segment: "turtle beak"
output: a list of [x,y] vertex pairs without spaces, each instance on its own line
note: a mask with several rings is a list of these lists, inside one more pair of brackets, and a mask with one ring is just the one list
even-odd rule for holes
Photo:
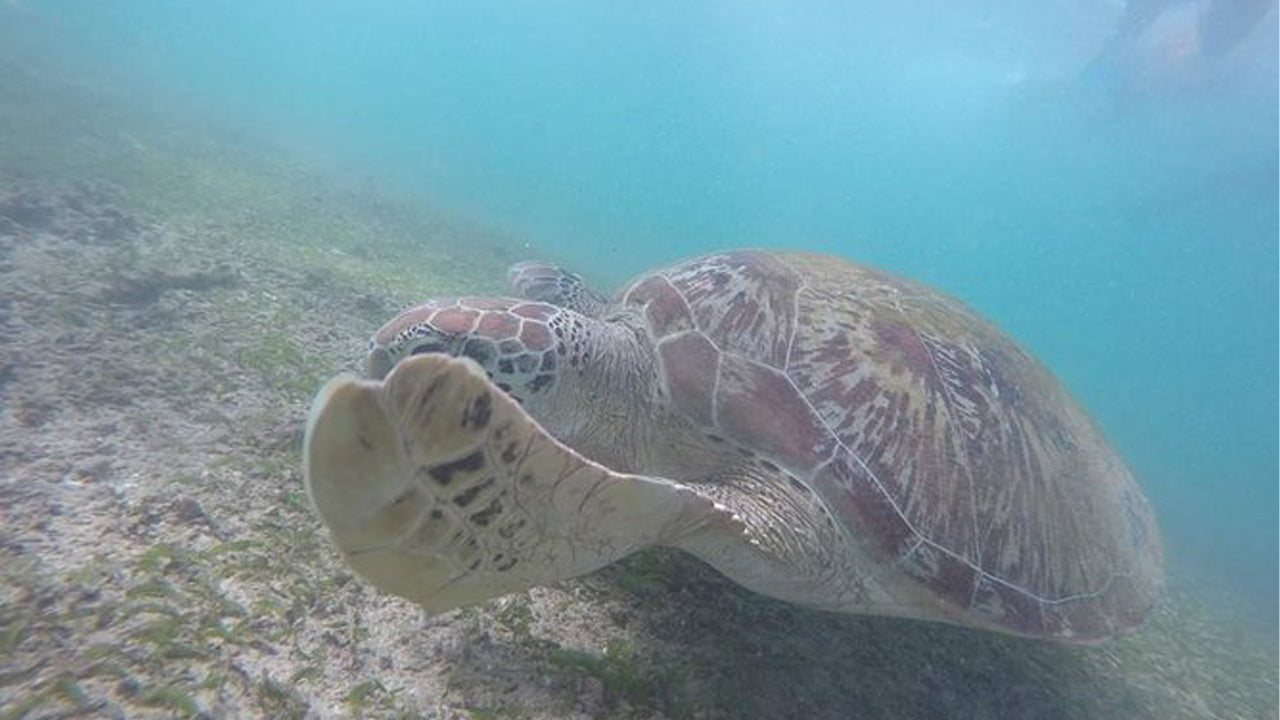
[[367,378],[377,380],[382,380],[388,375],[395,365],[390,353],[385,348],[375,345],[369,352],[366,363],[366,370],[365,374]]

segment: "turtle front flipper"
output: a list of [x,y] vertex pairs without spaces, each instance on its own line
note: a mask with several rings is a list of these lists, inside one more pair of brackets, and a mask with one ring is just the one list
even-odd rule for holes
[[304,453],[306,483],[311,500],[349,564],[379,589],[413,600],[432,612],[441,612],[486,599],[590,572],[641,548],[658,543],[671,544],[693,532],[737,523],[729,512],[706,497],[663,479],[620,474],[587,460],[556,440],[487,379],[482,369],[470,360],[428,353],[399,363],[383,382],[337,377],[320,390],[310,412]]
[[512,266],[507,273],[508,282],[514,292],[525,299],[543,302],[576,311],[590,317],[599,317],[608,301],[586,286],[581,276],[553,264],[531,261],[525,261]]

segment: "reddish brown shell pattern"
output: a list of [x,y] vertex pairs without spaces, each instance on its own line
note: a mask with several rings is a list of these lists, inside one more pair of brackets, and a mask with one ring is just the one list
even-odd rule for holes
[[1140,622],[1152,605],[1162,581],[1162,546],[1152,512],[1130,473],[1091,420],[1041,363],[965,305],[923,285],[836,258],[812,254],[741,251],[698,258],[642,276],[619,291],[618,302],[643,306],[671,401],[691,420],[753,449],[805,481],[877,563],[896,566],[922,597],[957,622],[1022,634],[1086,642],[1111,636]]

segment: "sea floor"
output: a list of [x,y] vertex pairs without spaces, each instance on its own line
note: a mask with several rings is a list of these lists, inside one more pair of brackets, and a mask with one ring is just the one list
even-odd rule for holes
[[504,268],[527,253],[518,241],[405,199],[367,179],[339,175],[177,112],[147,110],[30,54],[0,52],[0,720],[47,718],[961,718],[1253,719],[1277,717],[1277,639],[1243,599],[1197,584],[1173,562],[1168,595],[1138,634],[1095,647],[1067,647],[921,623],[810,612],[752,595],[675,551],[647,551],[594,575],[435,617],[370,589],[345,568],[306,502],[299,473],[299,437],[310,396],[329,375],[358,367],[368,334],[401,307],[428,296],[501,291]]

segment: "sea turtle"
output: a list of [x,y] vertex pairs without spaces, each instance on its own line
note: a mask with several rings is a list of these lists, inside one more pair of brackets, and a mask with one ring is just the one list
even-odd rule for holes
[[921,284],[834,257],[790,252],[732,251],[701,257],[643,274],[608,300],[586,289],[579,276],[548,264],[522,263],[508,275],[516,297],[433,300],[401,313],[372,337],[367,378],[337,377],[321,390],[312,407],[306,436],[305,473],[309,495],[347,561],[373,585],[437,612],[592,571],[649,545],[688,550],[743,586],[770,596],[821,609],[939,621],[1019,635],[1082,642],[1098,641],[1136,626],[1151,608],[1162,581],[1162,545],[1152,512],[1129,471],[1095,425],[1044,366],[964,304]]

